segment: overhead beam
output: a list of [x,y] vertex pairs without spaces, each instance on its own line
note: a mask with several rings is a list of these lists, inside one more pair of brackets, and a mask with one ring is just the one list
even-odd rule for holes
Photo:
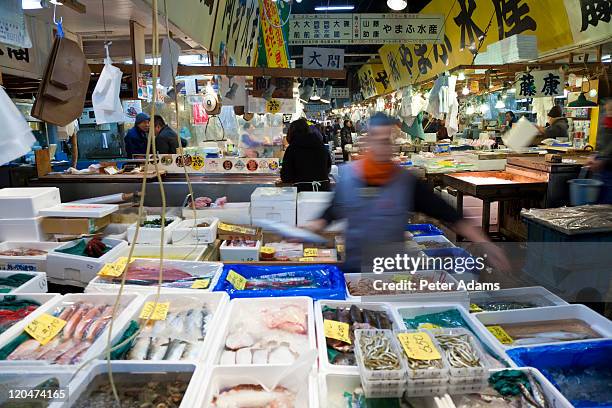
[[81,14],[86,14],[86,6],[78,1],[79,0],[62,0],[62,4],[67,7]]

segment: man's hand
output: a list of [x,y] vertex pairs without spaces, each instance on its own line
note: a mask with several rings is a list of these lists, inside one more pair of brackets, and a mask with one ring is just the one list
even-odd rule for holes
[[319,233],[323,231],[327,225],[327,221],[323,219],[319,219],[311,221],[309,223],[304,226],[304,228],[311,231],[315,233]]
[[487,255],[487,259],[491,264],[495,268],[502,272],[511,272],[511,264],[503,251],[497,246],[491,242],[489,238],[485,235],[481,229],[470,225],[466,220],[461,220],[453,226],[453,230],[460,235],[475,243],[480,244],[483,250],[483,253]]

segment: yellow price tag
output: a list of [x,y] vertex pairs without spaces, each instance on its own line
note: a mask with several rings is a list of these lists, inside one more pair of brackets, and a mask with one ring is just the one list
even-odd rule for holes
[[50,341],[63,329],[67,322],[64,320],[60,319],[48,314],[42,314],[26,326],[25,331],[42,345],[46,345]]
[[156,302],[146,302],[140,314],[139,319],[145,319],[149,318],[151,320],[165,320],[167,316],[169,310],[170,302],[157,303],[154,310],[153,309]]
[[275,254],[275,248],[269,247],[263,246],[265,247],[261,247],[260,252],[264,254],[270,254],[268,255]]
[[487,326],[487,329],[503,344],[504,344],[508,345],[513,343],[514,341],[510,335],[500,326]]
[[345,252],[345,248],[344,244],[339,244],[336,246],[337,252],[341,253],[344,253]]
[[206,279],[201,279],[195,280],[191,287],[191,288],[196,289],[207,289],[210,285],[210,278],[204,278]]
[[318,249],[319,248],[305,248],[304,251],[304,257],[317,257],[319,252]]
[[251,235],[255,235],[258,231],[254,228],[250,228],[238,225],[235,225],[223,223],[219,223],[218,228],[219,229],[225,231],[234,232]]
[[392,279],[394,283],[395,282],[398,283],[404,281],[410,281],[412,276],[403,274],[397,274],[399,275],[394,275]]
[[127,257],[120,257],[116,261],[112,263],[108,263],[103,266],[98,273],[99,276],[108,277],[118,277],[122,275],[124,270],[127,265]]
[[310,257],[301,257],[303,258],[299,258],[299,262],[315,262],[316,260],[316,258]]
[[398,334],[398,339],[408,357],[417,360],[437,360],[441,359],[441,354],[436,348],[429,334],[424,332],[417,332],[413,333],[402,333]]
[[471,302],[469,311],[472,313],[474,313],[483,312],[483,308],[482,310],[477,304]]
[[350,331],[350,327],[348,323],[340,322],[337,321],[324,319],[324,337],[341,341],[346,343],[351,344]]
[[226,278],[227,281],[233,285],[235,289],[240,290],[244,290],[247,282],[247,279],[242,276],[236,272],[232,270],[230,270]]
[[422,323],[418,325],[419,330],[420,329],[440,329],[441,327],[441,326],[430,323]]

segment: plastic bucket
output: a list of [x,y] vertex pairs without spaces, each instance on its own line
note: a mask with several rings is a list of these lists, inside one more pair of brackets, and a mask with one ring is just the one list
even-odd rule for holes
[[596,203],[598,199],[603,182],[598,180],[590,179],[575,179],[569,180],[570,186],[570,201],[573,206],[576,206]]

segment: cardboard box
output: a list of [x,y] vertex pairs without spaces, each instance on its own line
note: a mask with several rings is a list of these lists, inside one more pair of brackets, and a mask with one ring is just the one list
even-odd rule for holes
[[109,215],[101,218],[68,218],[46,217],[43,218],[41,224],[42,229],[45,233],[52,234],[65,234],[69,235],[73,234],[77,235],[86,234],[92,234],[109,225],[112,217]]

